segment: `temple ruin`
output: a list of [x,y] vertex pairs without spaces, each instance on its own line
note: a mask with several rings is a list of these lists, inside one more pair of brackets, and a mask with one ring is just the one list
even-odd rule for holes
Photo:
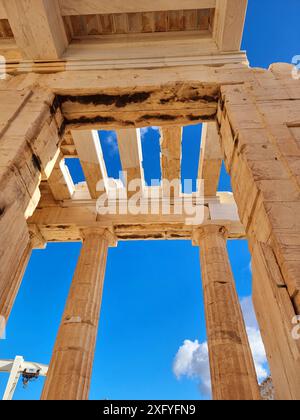
[[[45,247],[48,242],[67,242],[82,241],[82,249],[57,337],[42,396],[43,400],[83,400],[88,398],[108,249],[121,241],[144,240],[187,240],[199,247],[202,273],[213,396],[216,400],[259,400],[260,392],[225,242],[247,238],[252,257],[253,281],[253,302],[269,362],[276,399],[300,400],[300,342],[291,334],[300,313],[300,86],[290,64],[274,64],[268,69],[250,69],[246,54],[240,49],[248,0],[0,0],[0,111],[0,316],[8,320],[32,250]],[[203,195],[192,193],[188,198],[202,213],[201,223],[190,223],[186,213],[166,214],[160,209],[154,213],[138,214],[118,211],[114,214],[100,214],[97,209],[100,182],[108,198],[111,190],[97,131],[103,129],[116,130],[122,166],[127,175],[127,183],[115,182],[130,198],[134,194],[128,187],[130,180],[139,180],[140,199],[147,205],[154,193],[158,205],[163,203],[166,194],[164,186],[145,186],[139,128],[159,125],[161,132],[161,168],[163,180],[180,179],[182,126],[203,124],[198,179],[204,181]],[[80,158],[86,182],[79,186],[74,183],[65,163],[66,158]],[[217,191],[222,161],[231,177],[233,195]],[[180,192],[174,191],[168,195],[173,206]],[[120,199],[118,204],[127,205],[127,200]]]

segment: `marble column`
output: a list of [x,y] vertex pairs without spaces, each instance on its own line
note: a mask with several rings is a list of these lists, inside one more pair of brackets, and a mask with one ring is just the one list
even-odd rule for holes
[[208,225],[196,230],[195,239],[200,248],[200,255],[206,319],[213,399],[218,400],[259,400],[260,396],[256,373],[243,318],[237,294],[226,247],[226,229],[222,226]]
[[111,237],[107,230],[99,229],[89,229],[83,231],[83,245],[73,280],[56,341],[48,374],[42,395],[42,400],[84,400],[88,399],[99,319],[105,273],[107,255]]

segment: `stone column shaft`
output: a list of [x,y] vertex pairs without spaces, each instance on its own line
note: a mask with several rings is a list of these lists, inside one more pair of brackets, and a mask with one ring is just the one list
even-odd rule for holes
[[54,349],[44,389],[42,395],[42,400],[87,400],[89,392],[92,369],[99,319],[109,240],[104,231],[84,232],[83,245],[67,301]]
[[[3,234],[4,242],[0,241],[0,260],[5,262],[0,267],[0,313],[1,319],[6,321],[1,323],[2,329],[8,321],[16,298],[32,253],[32,249],[43,249],[46,245],[42,236],[39,232],[37,228],[28,226],[24,217],[13,205],[5,213],[2,220],[0,219],[0,230]],[[6,241],[11,241],[12,246],[4,246],[8,243]],[[0,329],[0,335],[4,331]]]
[[11,312],[16,298],[21,285],[27,267],[29,262],[32,251],[32,246],[30,241],[20,256],[20,260],[16,264],[14,272],[11,276],[9,282],[5,286],[2,291],[0,301],[0,315],[5,318],[6,322],[8,321]]
[[18,83],[9,89],[5,88],[6,82],[1,80],[0,93],[0,316],[7,320],[11,311],[16,296],[31,252],[30,245],[30,236],[26,221],[33,213],[37,206],[40,199],[40,192],[39,187],[42,177],[48,178],[57,157],[60,138],[59,136],[61,123],[59,117],[60,110],[55,111],[52,105],[56,95],[44,88],[33,87],[21,89],[18,88]]
[[25,270],[30,256],[30,238],[25,219],[23,215],[15,203],[11,206],[6,208],[0,216],[0,275],[0,317],[7,322]]
[[196,237],[200,246],[200,254],[206,318],[207,331],[213,398],[217,400],[259,400],[260,396],[255,369],[242,314],[227,253],[225,229],[221,226],[208,225],[197,231]]

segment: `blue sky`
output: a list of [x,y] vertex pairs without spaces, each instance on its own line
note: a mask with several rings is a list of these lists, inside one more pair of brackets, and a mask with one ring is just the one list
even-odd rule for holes
[[[90,397],[92,399],[197,399],[205,397],[198,386],[203,372],[201,366],[191,373],[190,365],[176,368],[182,379],[177,379],[174,373],[173,365],[176,354],[180,358],[184,352],[177,353],[185,340],[189,341],[182,350],[189,352],[190,342],[199,350],[196,339],[201,343],[206,340],[199,257],[199,250],[187,242],[175,242],[149,242],[119,243],[118,247],[109,251],[101,315]],[[10,358],[21,355],[27,360],[49,363],[53,346],[81,246],[80,244],[49,244],[45,251],[34,251],[8,325],[6,340],[0,341],[0,358]],[[250,0],[242,48],[247,50],[251,65],[255,67],[267,67],[275,61],[291,62],[293,56],[300,53],[298,24],[300,7],[299,0],[287,0],[283,8],[281,0]],[[228,249],[237,285],[238,292],[241,299],[251,295],[251,283],[250,258],[246,241],[233,241],[228,243]],[[196,178],[200,142],[201,126],[195,126],[184,129],[183,146],[183,177]],[[146,179],[159,176],[158,145],[158,133],[153,129],[144,134],[143,144],[144,162]],[[117,176],[120,165],[117,154],[113,152],[114,140],[109,133],[100,133],[110,176]],[[14,399],[39,399],[43,383],[41,379],[24,391],[20,383]],[[230,191],[230,182],[223,168],[219,190]],[[4,391],[7,375],[0,374],[0,395]],[[80,168],[73,163],[72,174],[81,180]],[[250,311],[248,301],[244,299],[245,311]],[[247,313],[247,319],[251,325],[251,314]],[[195,352],[188,354],[188,358],[195,356]],[[194,379],[188,378],[191,374],[195,375]]]

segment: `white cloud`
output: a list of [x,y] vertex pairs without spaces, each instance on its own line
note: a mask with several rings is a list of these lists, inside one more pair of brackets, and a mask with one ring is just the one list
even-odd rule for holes
[[267,359],[264,346],[259,329],[251,297],[246,297],[241,300],[241,306],[243,313],[250,345],[252,352],[256,369],[257,374],[259,381],[263,380],[268,376],[267,367]]
[[186,377],[200,379],[200,391],[206,396],[211,396],[211,384],[209,367],[209,363],[207,342],[203,343],[199,343],[197,339],[193,342],[189,340],[185,340],[183,345],[179,349],[175,358],[173,366],[173,371],[178,379],[185,375]]
[[247,327],[247,332],[251,349],[252,351],[254,361],[257,375],[259,382],[261,382],[268,377],[267,365],[267,360],[264,346],[262,340],[260,332],[258,329]]
[[250,327],[258,330],[259,329],[252,301],[252,297],[248,296],[241,299],[241,302],[240,302],[246,326],[250,328]]
[[159,127],[153,126],[148,126],[150,127],[145,127],[140,129],[141,136],[142,138],[152,131],[157,132],[159,132]]
[[107,144],[109,147],[109,151],[111,155],[113,155],[117,154],[118,150],[118,146],[116,133],[113,131],[111,131],[104,139],[104,140]]
[[[173,371],[178,379],[184,376],[191,378],[195,378],[200,381],[199,385],[201,393],[206,396],[211,395],[211,386],[209,364],[208,349],[207,342],[199,343],[198,340],[193,341],[185,340],[183,344],[179,349],[175,357],[173,367]],[[259,382],[263,381],[268,375],[266,354],[255,315],[251,297],[246,297],[241,300],[241,305],[246,325],[247,332],[252,353]]]
[[253,274],[252,267],[252,260],[251,262],[250,260],[249,265],[248,267],[251,274],[252,275]]

